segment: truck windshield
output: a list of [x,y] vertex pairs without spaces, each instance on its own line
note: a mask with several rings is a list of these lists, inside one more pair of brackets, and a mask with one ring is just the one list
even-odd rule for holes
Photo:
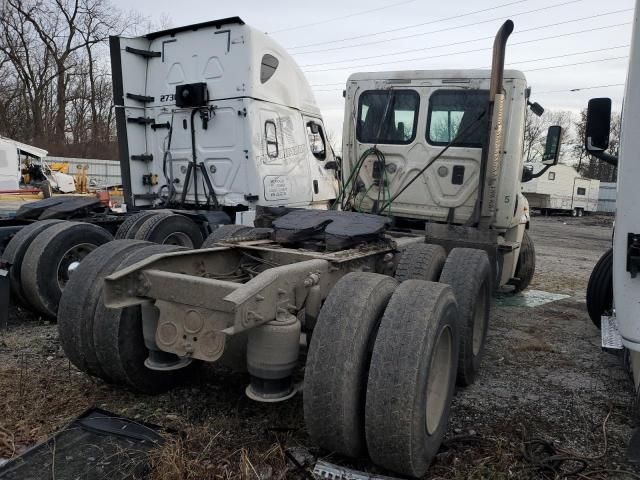
[[356,131],[357,140],[362,143],[385,144],[409,144],[415,139],[420,99],[418,93],[413,90],[370,90],[362,93],[359,98],[358,119]]
[[[489,97],[488,91],[484,90],[471,91],[467,90],[438,90],[432,94],[429,100],[429,109],[427,131],[427,139],[430,144],[442,146],[446,145],[454,139],[458,133],[464,131],[470,123],[475,122],[488,105]],[[476,127],[466,131],[462,137],[453,142],[451,146],[474,147],[482,147],[487,133],[486,115],[485,118],[479,122]]]

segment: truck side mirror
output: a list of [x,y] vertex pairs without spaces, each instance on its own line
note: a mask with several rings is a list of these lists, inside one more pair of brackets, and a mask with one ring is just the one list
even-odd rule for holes
[[542,158],[542,164],[551,166],[557,164],[559,157],[562,132],[562,127],[558,125],[554,125],[549,127],[547,134],[545,148]]
[[609,144],[611,117],[611,107],[612,103],[610,98],[592,98],[588,103],[585,133],[585,147],[587,151],[591,153],[596,152],[601,152],[607,149]]

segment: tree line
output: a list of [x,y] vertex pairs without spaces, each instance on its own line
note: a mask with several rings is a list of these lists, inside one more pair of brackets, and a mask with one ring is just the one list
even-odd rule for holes
[[116,140],[111,75],[108,57],[108,35],[134,34],[150,26],[146,18],[135,12],[122,12],[107,0],[4,0],[0,5],[0,91],[4,92],[0,100],[0,135],[47,149],[53,155],[72,156],[92,158],[116,158]]

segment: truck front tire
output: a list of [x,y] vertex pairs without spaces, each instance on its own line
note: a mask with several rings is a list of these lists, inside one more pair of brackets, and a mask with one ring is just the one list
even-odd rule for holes
[[613,306],[613,249],[609,248],[599,259],[591,273],[587,287],[586,298],[587,309],[590,317],[594,325],[599,329],[601,328],[601,315],[611,313]]
[[525,290],[529,285],[535,273],[535,250],[533,242],[528,233],[525,229],[522,239],[515,274],[517,280],[514,284],[515,286],[514,292],[516,293]]

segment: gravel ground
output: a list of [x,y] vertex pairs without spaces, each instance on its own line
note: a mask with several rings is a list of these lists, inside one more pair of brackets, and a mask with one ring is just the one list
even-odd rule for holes
[[[624,463],[624,449],[631,432],[630,415],[634,395],[631,382],[618,357],[600,351],[598,330],[592,325],[586,313],[584,294],[590,270],[611,241],[611,217],[534,217],[530,231],[537,250],[537,270],[530,288],[569,295],[566,299],[535,307],[494,307],[486,355],[479,378],[475,385],[457,392],[452,408],[450,426],[444,446],[426,478],[486,479],[527,478],[640,478],[637,472]],[[279,405],[257,404],[245,398],[246,375],[206,367],[200,378],[184,387],[156,397],[136,395],[85,376],[68,363],[58,343],[56,326],[13,307],[8,331],[0,331],[0,459],[14,456],[58,429],[92,404],[129,417],[179,429],[152,459],[151,479],[207,478],[304,478],[285,460],[284,449],[307,447],[312,455],[327,455],[312,448],[303,428],[301,396]],[[353,462],[334,456],[322,457],[354,468],[376,471],[366,460]],[[579,467],[585,468],[580,473],[570,474]]]

